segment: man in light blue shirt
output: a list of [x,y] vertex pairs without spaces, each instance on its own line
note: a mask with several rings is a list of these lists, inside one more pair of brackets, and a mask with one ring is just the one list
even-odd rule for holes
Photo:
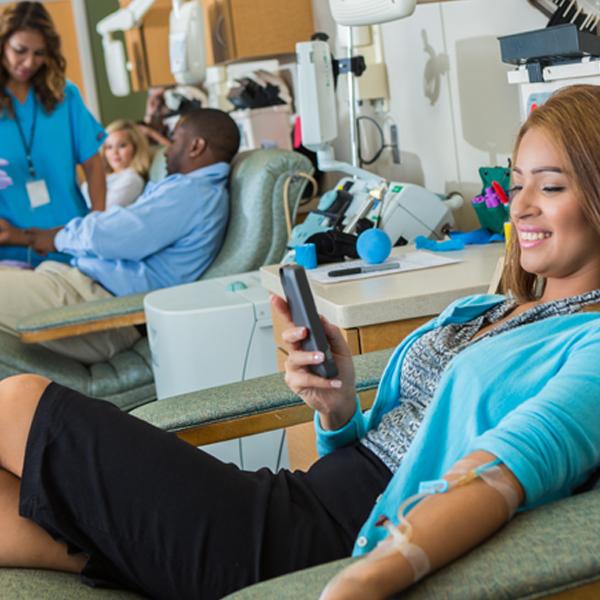
[[[25,230],[14,227],[8,222],[0,220],[0,244],[29,246],[43,254],[58,250],[72,255],[71,267],[47,260],[34,271],[0,267],[0,329],[16,334],[16,322],[24,316],[40,310],[89,300],[149,291],[194,281],[205,271],[215,258],[222,244],[228,220],[228,200],[227,185],[230,162],[239,147],[239,132],[233,120],[224,112],[210,109],[199,109],[186,114],[175,129],[172,142],[166,153],[168,177],[157,183],[149,183],[139,201],[127,207],[115,207],[106,212],[97,212],[73,219],[62,228]],[[139,336],[133,327],[46,344],[53,349],[88,363],[106,359],[134,343]]]

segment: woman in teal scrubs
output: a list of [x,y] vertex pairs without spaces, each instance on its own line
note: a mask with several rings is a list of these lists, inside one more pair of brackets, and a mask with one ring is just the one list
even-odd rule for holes
[[[76,165],[82,165],[89,187],[92,210],[104,210],[106,187],[105,176],[98,150],[105,136],[103,128],[86,108],[76,87],[65,79],[65,60],[60,49],[60,40],[49,14],[40,2],[20,2],[5,10],[0,21],[0,157],[9,163],[2,167],[14,184],[0,190],[0,216],[17,226],[47,228],[62,226],[74,217],[83,216],[88,211],[76,179]],[[35,265],[46,258],[68,262],[70,257],[59,254],[41,256],[26,248],[0,247],[0,260],[20,260]]]

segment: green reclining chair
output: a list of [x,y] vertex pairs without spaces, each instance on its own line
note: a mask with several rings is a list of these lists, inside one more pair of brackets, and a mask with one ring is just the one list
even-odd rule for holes
[[[551,598],[565,600],[600,598],[600,491],[590,491],[518,516],[499,533],[467,555],[422,581],[401,596],[405,600],[483,600]],[[297,424],[311,419],[311,411],[284,385],[282,373],[153,402],[131,411],[136,415],[197,445]],[[83,585],[75,575],[28,569],[0,569],[0,597],[9,600],[142,600],[137,594],[115,590],[92,589]],[[295,573],[255,585],[228,596],[229,600],[316,600],[328,580],[353,559],[346,559]],[[365,392],[375,390],[391,349],[355,357],[358,391]]]
[[[82,333],[144,323],[143,294],[90,302],[43,312],[24,319],[19,327],[24,343],[12,335],[0,332],[0,379],[17,373],[30,372],[41,374],[91,396],[109,400],[126,411],[156,399],[147,339],[143,338],[132,348],[118,354],[109,361],[90,365],[66,358],[32,342],[41,342]],[[284,254],[287,240],[287,231],[285,223],[284,190],[289,187],[288,194],[289,210],[294,214],[307,180],[298,174],[314,172],[310,161],[298,153],[274,149],[250,151],[235,158],[230,178],[230,218],[224,243],[213,264],[203,275],[204,279],[256,270],[263,265],[280,261]]]

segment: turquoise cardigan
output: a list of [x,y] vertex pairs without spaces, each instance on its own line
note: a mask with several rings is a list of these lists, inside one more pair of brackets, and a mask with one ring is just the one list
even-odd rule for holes
[[[600,462],[600,313],[582,312],[571,315],[547,318],[481,340],[469,346],[452,359],[445,370],[421,426],[400,467],[375,506],[357,538],[353,555],[368,553],[387,533],[374,525],[382,513],[395,520],[397,509],[403,500],[416,492],[421,481],[440,478],[456,461],[476,450],[484,450],[500,458],[516,476],[525,490],[523,510],[569,495],[573,489],[585,481]],[[413,332],[396,349],[383,374],[372,410],[363,415],[358,407],[351,421],[339,431],[324,431],[315,415],[318,448],[321,455],[357,442],[369,430],[377,427],[383,415],[399,404],[402,364],[408,350],[419,337],[437,327],[471,320],[505,299],[497,295],[478,295],[457,300],[437,317]]]

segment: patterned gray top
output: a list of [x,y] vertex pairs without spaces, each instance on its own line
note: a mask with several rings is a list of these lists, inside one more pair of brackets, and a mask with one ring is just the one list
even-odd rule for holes
[[546,318],[577,312],[587,305],[600,302],[600,289],[581,295],[537,305],[505,322],[474,340],[473,336],[484,326],[499,321],[515,308],[516,302],[512,299],[507,299],[471,321],[463,324],[452,324],[437,328],[418,338],[409,349],[402,365],[401,375],[402,379],[400,405],[385,414],[377,428],[369,431],[361,443],[374,453],[395,474],[423,419],[424,414],[433,397],[445,368],[452,358],[468,345],[522,325]]

